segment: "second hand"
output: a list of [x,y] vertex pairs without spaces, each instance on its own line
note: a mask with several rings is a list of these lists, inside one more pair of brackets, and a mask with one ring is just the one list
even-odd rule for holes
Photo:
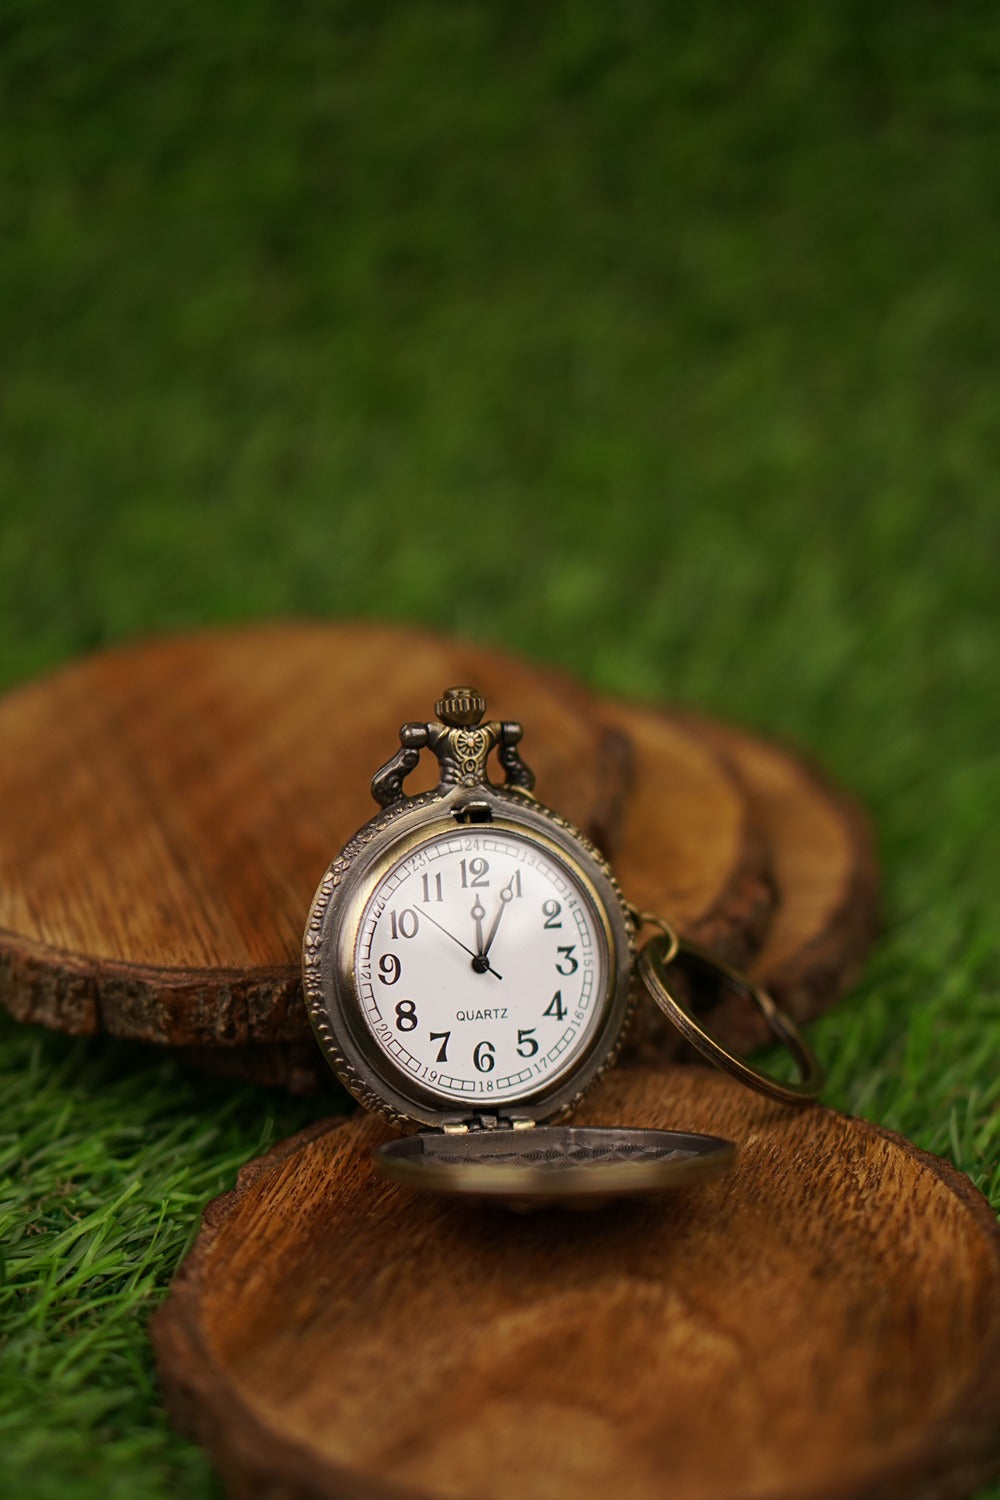
[[491,972],[499,981],[503,977],[494,969],[487,958],[485,968],[478,968],[477,961],[483,957],[477,954],[440,923],[429,913],[429,912],[425,911],[421,914],[473,958],[477,972]]

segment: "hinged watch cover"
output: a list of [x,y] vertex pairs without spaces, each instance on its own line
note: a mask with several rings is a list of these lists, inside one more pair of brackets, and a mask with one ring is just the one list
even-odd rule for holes
[[[314,898],[304,937],[304,992],[315,1034],[337,1076],[360,1102],[395,1125],[433,1128],[379,1148],[376,1162],[381,1173],[413,1187],[518,1203],[545,1201],[584,1202],[675,1186],[726,1170],[736,1153],[730,1142],[670,1132],[557,1126],[618,1055],[634,1002],[635,919],[602,855],[578,830],[533,797],[534,776],[519,754],[521,726],[513,721],[483,721],[485,702],[472,688],[452,688],[437,703],[437,719],[402,726],[399,751],[372,777],[372,792],[382,810],[352,838],[331,865]],[[441,773],[435,790],[409,798],[402,785],[425,749],[436,755]],[[502,786],[490,781],[486,764],[494,751],[506,777]]]

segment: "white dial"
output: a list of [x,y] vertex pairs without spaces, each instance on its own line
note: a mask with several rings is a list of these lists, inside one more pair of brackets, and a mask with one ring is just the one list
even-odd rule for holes
[[364,908],[354,952],[355,983],[363,1016],[381,1050],[416,1083],[458,1103],[481,1109],[533,1095],[578,1063],[601,1019],[608,988],[608,950],[603,927],[591,897],[568,863],[546,845],[517,832],[488,828],[438,834],[407,854],[380,879]]

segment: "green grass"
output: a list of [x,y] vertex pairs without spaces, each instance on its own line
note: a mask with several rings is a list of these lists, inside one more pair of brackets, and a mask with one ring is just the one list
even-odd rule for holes
[[[83,651],[139,633],[281,614],[382,617],[430,624],[564,665],[602,689],[689,702],[799,741],[873,809],[886,873],[884,928],[861,985],[814,1033],[832,1072],[829,1101],[890,1125],[955,1161],[1000,1207],[996,894],[1000,331],[995,252],[1000,226],[1000,24],[990,6],[737,6],[321,5],[170,0],[160,7],[15,1],[0,17],[0,293],[5,318],[0,476],[0,683],[12,684]],[[203,1201],[232,1182],[236,1166],[322,1108],[196,1077],[144,1052],[48,1036],[2,1027],[4,1347],[0,1367],[0,1475],[23,1500],[214,1493],[203,1457],[171,1433],[155,1391],[145,1325],[193,1234]]]

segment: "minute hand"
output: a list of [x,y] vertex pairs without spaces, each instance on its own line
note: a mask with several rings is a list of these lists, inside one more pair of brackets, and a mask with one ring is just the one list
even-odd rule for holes
[[492,924],[484,946],[482,956],[487,956],[497,933],[505,907],[513,898],[512,881],[500,890],[500,904]]

